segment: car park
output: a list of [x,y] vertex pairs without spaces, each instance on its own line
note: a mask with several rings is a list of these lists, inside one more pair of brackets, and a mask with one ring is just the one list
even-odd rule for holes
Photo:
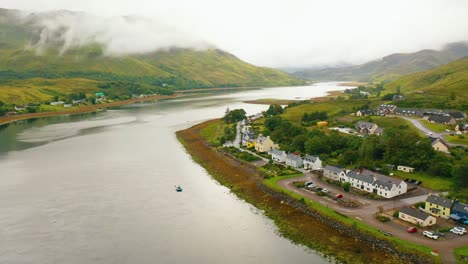
[[411,227],[407,229],[407,232],[410,233],[416,233],[417,232],[417,228],[415,227]]
[[423,231],[423,235],[429,238],[436,240],[440,237],[432,232],[428,231]]

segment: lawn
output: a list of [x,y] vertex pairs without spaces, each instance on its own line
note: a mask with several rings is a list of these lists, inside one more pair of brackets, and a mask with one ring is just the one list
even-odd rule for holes
[[224,135],[224,131],[226,126],[225,122],[221,121],[215,121],[217,122],[213,122],[206,127],[200,131],[200,135],[210,144],[214,146],[218,146],[221,145],[220,140]]
[[[397,247],[403,250],[411,252],[417,251],[423,254],[433,256],[429,253],[433,250],[429,247],[412,243],[396,237],[392,237],[384,236],[379,230],[360,221],[350,218],[345,215],[338,213],[332,209],[317,202],[304,197],[299,194],[289,190],[281,187],[277,184],[280,180],[292,178],[301,176],[303,174],[295,174],[287,176],[275,177],[270,179],[266,179],[262,182],[270,188],[283,193],[287,194],[296,199],[302,201],[306,204],[313,210],[315,210],[319,212],[323,215],[336,219],[352,227],[356,227],[365,232],[368,232],[377,237],[382,239],[389,240],[395,243]],[[436,263],[441,263],[440,257],[433,257]]]
[[423,172],[418,172],[408,173],[400,171],[393,171],[394,175],[402,179],[410,179],[417,180],[422,182],[422,186],[436,191],[448,191],[453,189],[453,182],[448,178],[439,177],[433,176]]
[[421,123],[428,128],[433,131],[436,132],[440,133],[441,132],[445,132],[446,129],[450,130],[454,130],[455,125],[449,125],[441,124],[431,123],[426,120],[421,120]]
[[[457,260],[457,262],[462,263],[468,263],[468,260],[465,260],[468,259],[468,246],[464,246],[466,247],[456,248],[454,251],[455,256]],[[464,262],[463,260],[462,262],[462,256],[466,257],[465,258]]]
[[455,144],[463,144],[468,145],[468,135],[446,135],[445,138],[447,142]]
[[304,113],[308,113],[322,111],[326,111],[329,118],[340,116],[347,115],[354,112],[356,108],[364,105],[368,102],[365,100],[331,100],[329,101],[316,103],[304,104],[287,109],[281,116],[287,120],[291,122],[296,124],[300,124]]

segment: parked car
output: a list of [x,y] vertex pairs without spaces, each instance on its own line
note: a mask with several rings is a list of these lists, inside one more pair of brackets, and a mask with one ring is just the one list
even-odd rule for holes
[[451,130],[449,129],[445,129],[446,132],[451,132]]
[[310,181],[306,182],[304,184],[305,187],[310,187],[308,186],[313,184],[314,183]]
[[319,188],[318,186],[317,191],[322,191],[324,189],[320,187]]
[[317,187],[316,186],[315,184],[311,184],[306,187],[310,189]]
[[428,231],[423,231],[423,235],[429,238],[436,240],[440,237],[438,236],[432,232]]
[[456,229],[459,230],[464,233],[468,233],[467,232],[466,228],[458,226],[456,226],[452,229]]
[[407,229],[407,232],[410,233],[416,233],[417,232],[417,228],[413,227],[411,227]]
[[325,193],[328,193],[328,190],[325,188],[324,187],[321,191]]
[[451,230],[450,228],[450,232],[451,232],[458,235],[464,235],[464,232],[462,230],[454,228],[452,228]]
[[343,194],[339,193],[340,194],[336,194],[335,197],[335,198],[339,199],[343,198]]

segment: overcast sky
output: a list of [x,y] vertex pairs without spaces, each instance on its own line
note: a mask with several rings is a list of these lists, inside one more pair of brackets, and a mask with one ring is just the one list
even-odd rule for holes
[[[226,50],[247,61],[258,65],[276,67],[287,67],[342,63],[360,63],[396,52],[411,52],[426,48],[439,48],[447,42],[468,41],[468,0],[404,0],[378,1],[374,0],[350,1],[325,0],[321,1],[307,0],[286,0],[282,1],[268,0],[169,0],[165,1],[151,0],[0,0],[0,7],[37,11],[63,9],[88,12],[94,15],[107,17],[127,15],[137,15],[152,18],[211,43],[220,48]],[[144,37],[134,41],[145,41]]]

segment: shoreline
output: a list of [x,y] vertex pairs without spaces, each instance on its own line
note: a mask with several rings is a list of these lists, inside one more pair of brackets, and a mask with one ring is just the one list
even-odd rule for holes
[[[196,125],[187,129],[176,132],[176,136],[193,160],[207,170],[211,177],[228,188],[240,198],[253,205],[264,213],[264,215],[273,220],[281,235],[295,243],[300,244],[317,251],[323,257],[328,258],[328,260],[346,263],[426,263],[431,263],[429,259],[407,252],[399,252],[392,242],[374,237],[363,230],[345,224],[334,218],[322,215],[313,209],[309,208],[306,204],[287,195],[266,187],[262,182],[262,175],[252,164],[240,161],[229,154],[208,144],[204,138],[200,135],[200,131],[218,120],[211,120]],[[370,250],[361,250],[365,248]]]
[[333,90],[325,92],[328,94],[320,97],[316,97],[303,100],[298,100],[290,99],[292,100],[284,99],[265,99],[249,100],[243,101],[243,103],[254,104],[270,105],[273,104],[288,105],[289,103],[302,102],[321,102],[329,100],[336,97],[341,96],[344,94],[342,90]]
[[124,100],[101,104],[89,105],[83,106],[77,109],[49,112],[42,112],[36,113],[22,114],[10,116],[0,117],[0,125],[4,125],[13,122],[21,120],[25,120],[29,119],[47,117],[65,115],[87,113],[94,112],[102,110],[103,108],[119,106],[131,104],[139,102],[150,101],[164,99],[168,99],[181,97],[183,95],[177,94],[172,95],[159,95],[141,98],[137,98]]

